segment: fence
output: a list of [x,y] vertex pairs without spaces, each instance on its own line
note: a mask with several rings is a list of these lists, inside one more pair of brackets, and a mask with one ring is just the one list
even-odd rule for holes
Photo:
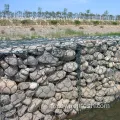
[[[2,48],[0,51],[0,77],[1,75],[0,84],[0,93],[1,91],[0,100],[0,120],[49,120],[54,120],[58,119],[62,120],[69,116],[75,115],[81,112],[81,110],[88,108],[97,107],[101,105],[110,103],[119,97],[120,89],[120,51],[119,40],[110,41],[98,40],[87,40],[82,41],[78,39],[79,40],[68,41],[70,40],[58,41],[49,41],[44,42],[40,41],[41,44],[35,44],[31,46],[27,43],[26,45],[18,45],[15,47],[11,46],[11,48]],[[5,46],[3,43],[3,47]]]

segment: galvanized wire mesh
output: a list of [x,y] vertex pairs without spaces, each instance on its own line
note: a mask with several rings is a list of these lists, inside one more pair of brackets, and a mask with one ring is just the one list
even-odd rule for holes
[[44,44],[32,46],[20,47],[15,47],[11,50],[2,51],[0,57],[0,93],[1,91],[0,100],[0,119],[3,120],[50,120],[63,119],[81,112],[81,110],[88,108],[104,106],[113,101],[119,98],[120,88],[120,78],[119,74],[120,66],[120,47],[117,41],[91,41],[84,41],[80,42],[78,41],[70,43],[71,42],[63,42],[52,44]]

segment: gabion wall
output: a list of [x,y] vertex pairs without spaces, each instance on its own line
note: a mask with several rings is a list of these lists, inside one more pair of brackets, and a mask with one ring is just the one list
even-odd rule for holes
[[120,48],[119,41],[115,40],[113,41],[89,40],[91,41],[86,41],[66,42],[50,44],[51,43],[29,46],[14,47],[0,50],[0,94],[0,120],[54,120],[58,119],[63,120],[68,116],[75,115],[83,109],[87,108],[91,108],[91,106],[109,103],[113,101],[117,98],[119,98],[120,88]]

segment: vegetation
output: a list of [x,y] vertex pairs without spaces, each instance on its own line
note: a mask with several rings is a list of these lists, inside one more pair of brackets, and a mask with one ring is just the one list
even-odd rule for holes
[[74,21],[75,25],[80,25],[82,23],[78,20],[76,20]]
[[0,11],[0,18],[7,19],[5,18],[20,19],[18,18],[27,19],[36,19],[34,18],[41,19],[46,19],[44,20],[48,19],[52,20],[54,19],[59,20],[57,19],[62,20],[60,19],[67,20],[75,19],[80,20],[78,19],[87,20],[114,20],[112,21],[116,20],[120,20],[120,15],[116,15],[116,16],[109,14],[110,13],[106,10],[103,14],[96,14],[92,13],[89,9],[84,12],[80,12],[76,13],[70,12],[66,9],[68,8],[64,8],[64,10],[62,11],[42,11],[42,7],[41,9],[39,6],[37,11],[31,11],[25,10],[24,12],[20,11],[15,11],[17,12],[10,11],[10,6],[9,4],[5,4],[4,6],[4,10]]

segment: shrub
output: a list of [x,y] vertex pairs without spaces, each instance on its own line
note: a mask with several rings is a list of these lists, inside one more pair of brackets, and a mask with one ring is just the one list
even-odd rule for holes
[[104,26],[100,26],[100,28],[104,28]]
[[76,25],[80,25],[82,23],[78,20],[75,20],[74,23]]
[[93,24],[96,25],[94,26],[99,25],[99,21],[93,21]]
[[49,22],[53,25],[57,25],[58,21],[56,20],[52,20]]
[[21,21],[16,19],[13,19],[12,21],[14,25],[20,25],[21,23]]
[[11,22],[8,20],[7,20],[3,19],[5,20],[0,20],[0,25],[3,26],[11,25]]
[[1,34],[5,34],[5,31],[3,30],[1,30]]
[[118,25],[118,23],[116,22],[112,22],[112,25]]
[[23,20],[20,22],[24,25],[34,25],[36,23],[34,21],[29,19],[30,20],[25,19],[27,20]]
[[35,31],[35,29],[36,28],[32,27],[31,26],[30,31]]
[[80,29],[84,29],[81,25],[79,28]]

